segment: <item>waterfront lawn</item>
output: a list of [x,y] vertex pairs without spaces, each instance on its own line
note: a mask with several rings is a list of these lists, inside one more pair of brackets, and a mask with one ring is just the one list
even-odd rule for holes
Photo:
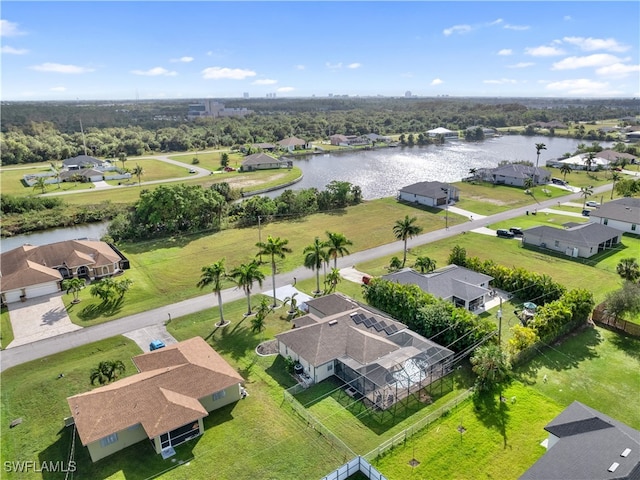
[[8,309],[5,305],[0,307],[0,349],[4,349],[13,341],[14,337]]
[[520,187],[501,185],[496,185],[486,182],[459,182],[454,185],[460,190],[460,200],[456,202],[455,206],[467,210],[483,215],[490,215],[531,204],[537,201],[541,201],[568,195],[569,192],[548,186],[537,186],[531,189],[532,194],[526,194],[524,189]]
[[[192,165],[195,157],[198,161],[197,166],[212,171],[216,171],[221,169],[221,159],[222,151],[215,152],[208,152],[204,153],[200,152],[191,152],[187,154],[175,155],[168,157],[169,159]],[[227,151],[229,158],[229,166],[236,168],[240,166],[244,157],[244,155],[238,152],[231,152]]]
[[[48,165],[34,166],[29,168],[19,169],[12,169],[2,168],[0,176],[0,186],[3,194],[22,196],[41,195],[41,190],[30,187],[23,183],[23,176],[29,174],[44,173],[50,171],[51,167]],[[59,192],[89,190],[94,188],[94,183],[68,182],[64,182],[59,184],[49,184],[46,186],[45,193],[54,193]]]

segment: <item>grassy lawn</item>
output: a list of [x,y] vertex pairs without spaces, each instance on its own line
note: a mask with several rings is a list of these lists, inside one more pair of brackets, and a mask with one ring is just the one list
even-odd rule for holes
[[[20,169],[2,168],[0,176],[0,186],[3,194],[20,196],[41,195],[40,189],[35,189],[24,184],[22,180],[24,175],[48,172],[52,169],[49,164],[38,166],[30,166],[30,168]],[[81,191],[93,189],[94,187],[93,183],[68,182],[60,183],[60,189],[57,184],[51,184],[46,186],[45,193],[63,192],[70,191]]]
[[[544,350],[541,355],[517,372],[518,380],[504,392],[506,398],[516,397],[516,403],[510,402],[478,411],[470,400],[464,407],[408,440],[404,446],[397,447],[373,464],[390,480],[410,478],[515,479],[524,473],[546,450],[538,444],[548,436],[542,428],[573,401],[577,400],[623,422],[636,429],[640,428],[640,410],[628,407],[636,404],[640,388],[640,340],[628,338],[600,328],[590,328],[571,336],[563,343]],[[422,463],[413,470],[408,463],[413,457]],[[462,436],[457,429],[462,424],[466,430]],[[545,373],[549,379],[547,383],[541,382]]]
[[[197,166],[213,171],[219,170],[221,168],[221,164],[220,164],[222,152],[209,152],[205,153],[195,152],[191,152],[187,154],[169,156],[168,158],[191,165],[194,158],[198,158],[198,162]],[[237,152],[235,153],[227,152],[229,159],[229,166],[236,168],[241,165],[244,155]]]
[[587,217],[577,217],[559,214],[543,212],[539,212],[535,215],[527,215],[519,217],[506,221],[499,222],[488,225],[488,228],[495,229],[508,229],[511,227],[518,227],[525,229],[541,225],[554,226],[560,228],[567,223],[587,223],[588,219]]
[[3,349],[5,348],[13,341],[14,337],[10,320],[8,308],[5,306],[0,307],[0,348]]
[[[95,310],[99,302],[91,298],[87,288],[80,293],[81,303],[73,306],[69,312],[72,320],[79,325],[86,326],[158,307],[209,292],[199,290],[196,286],[201,274],[201,267],[224,258],[228,271],[239,264],[253,260],[257,251],[255,245],[259,239],[258,227],[225,230],[214,234],[203,234],[178,238],[121,245],[120,248],[131,262],[131,269],[124,274],[134,282],[118,311],[102,312]],[[289,239],[289,247],[294,251],[277,264],[279,271],[289,271],[303,264],[303,248],[312,243],[315,235],[325,239],[328,230],[342,233],[354,243],[348,250],[353,252],[370,248],[394,241],[392,227],[395,221],[407,215],[416,216],[419,224],[427,231],[444,228],[445,212],[438,209],[417,209],[411,206],[401,204],[389,198],[369,202],[343,210],[314,215],[296,220],[270,223],[263,225],[260,235],[263,240],[269,235]],[[460,216],[449,215],[450,225],[464,220]],[[263,267],[264,275],[270,275],[270,266],[266,262]],[[71,297],[65,295],[65,304],[70,304]]]

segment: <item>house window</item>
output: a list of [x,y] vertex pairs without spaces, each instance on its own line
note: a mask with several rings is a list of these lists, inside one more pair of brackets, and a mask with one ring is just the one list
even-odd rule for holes
[[327,368],[328,371],[332,371],[333,369],[333,364],[329,364]]
[[213,401],[216,401],[225,397],[227,391],[223,390],[213,394],[212,397]]
[[632,224],[631,227],[631,231],[635,231],[637,226],[636,224]]
[[554,243],[555,247],[559,247],[560,246],[560,242],[557,240],[556,239]]
[[118,441],[118,433],[114,433],[100,440],[101,447],[105,447]]
[[608,219],[605,218],[603,222],[604,225],[608,225]]

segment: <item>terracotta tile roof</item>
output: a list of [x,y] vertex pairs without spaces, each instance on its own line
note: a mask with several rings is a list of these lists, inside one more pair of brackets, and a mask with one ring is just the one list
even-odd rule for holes
[[277,142],[280,146],[285,147],[296,146],[300,146],[307,145],[305,141],[296,137],[290,137]]
[[197,400],[243,382],[242,377],[216,352],[200,337],[190,339],[158,350],[134,357],[133,361],[139,369],[139,373],[91,391],[67,398],[83,446],[140,423],[150,439],[196,420],[209,414]]

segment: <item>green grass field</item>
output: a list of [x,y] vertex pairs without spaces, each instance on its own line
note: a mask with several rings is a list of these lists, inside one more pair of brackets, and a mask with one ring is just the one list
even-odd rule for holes
[[0,348],[4,349],[13,341],[14,337],[12,328],[9,316],[9,312],[6,306],[2,306],[0,309]]

